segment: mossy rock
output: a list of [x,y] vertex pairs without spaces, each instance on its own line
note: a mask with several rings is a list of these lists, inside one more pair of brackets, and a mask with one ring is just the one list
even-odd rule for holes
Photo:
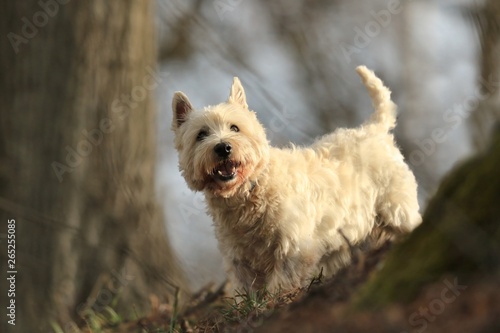
[[360,291],[354,302],[356,307],[377,307],[393,302],[409,302],[414,298],[422,286],[445,275],[451,275],[457,278],[460,283],[465,282],[473,276],[498,274],[500,264],[500,126],[497,126],[490,148],[485,152],[469,160],[449,174],[444,180],[429,205],[423,217],[423,223],[403,242],[394,247],[382,268]]

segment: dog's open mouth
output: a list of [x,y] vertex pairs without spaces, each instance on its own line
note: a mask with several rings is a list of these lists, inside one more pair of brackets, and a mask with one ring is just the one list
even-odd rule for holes
[[222,161],[214,168],[213,173],[214,178],[215,178],[222,181],[229,181],[235,178],[237,171],[237,169],[241,163],[230,160],[225,160],[223,161]]

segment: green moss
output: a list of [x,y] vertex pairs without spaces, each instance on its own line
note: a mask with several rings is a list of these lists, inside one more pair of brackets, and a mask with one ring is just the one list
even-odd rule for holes
[[497,130],[492,145],[489,150],[465,163],[447,176],[429,205],[423,217],[423,223],[403,242],[394,248],[382,268],[360,291],[354,302],[355,307],[377,307],[396,301],[408,302],[412,300],[424,284],[435,281],[445,274],[452,274],[461,281],[465,281],[473,275],[482,274],[495,274],[500,266],[500,130]]

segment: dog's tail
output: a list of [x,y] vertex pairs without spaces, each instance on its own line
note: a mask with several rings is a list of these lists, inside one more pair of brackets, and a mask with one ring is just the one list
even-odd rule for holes
[[375,74],[365,66],[360,66],[355,69],[360,76],[370,95],[375,112],[372,115],[368,123],[377,124],[384,127],[386,131],[394,128],[396,123],[396,105],[391,99],[391,92]]

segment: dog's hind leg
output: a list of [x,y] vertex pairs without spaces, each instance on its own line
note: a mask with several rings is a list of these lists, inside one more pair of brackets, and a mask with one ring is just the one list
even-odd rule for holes
[[417,185],[413,175],[406,165],[401,165],[398,169],[394,171],[393,175],[390,180],[390,183],[381,194],[377,202],[377,212],[381,219],[382,226],[397,234],[410,232],[420,224],[422,220],[419,211],[419,206],[417,196]]

